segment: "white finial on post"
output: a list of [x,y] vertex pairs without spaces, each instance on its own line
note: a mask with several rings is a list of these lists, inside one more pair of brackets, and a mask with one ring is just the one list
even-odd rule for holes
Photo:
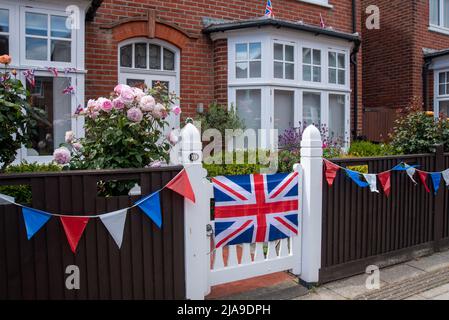
[[181,131],[181,156],[183,164],[201,164],[202,160],[202,147],[201,136],[199,130],[191,123],[187,123]]
[[303,170],[303,207],[302,236],[301,279],[306,283],[311,285],[319,282],[319,271],[321,267],[321,257],[322,217],[322,202],[323,174],[322,170],[323,164],[323,152],[321,135],[319,130],[315,126],[311,125],[306,128],[303,134],[301,144],[301,163]]

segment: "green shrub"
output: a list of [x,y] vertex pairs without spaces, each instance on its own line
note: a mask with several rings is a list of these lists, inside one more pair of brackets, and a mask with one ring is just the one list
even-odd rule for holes
[[383,156],[394,155],[398,153],[392,145],[388,144],[378,144],[367,141],[352,141],[347,157],[374,157]]
[[227,106],[223,106],[216,103],[212,103],[209,107],[204,113],[198,116],[195,120],[200,121],[201,123],[201,128],[202,132],[203,132],[209,129],[215,129],[220,131],[224,140],[226,129],[244,129],[245,127],[243,120],[241,120],[235,111],[234,108],[228,109]]
[[[254,154],[253,152],[243,151],[238,151],[234,152],[230,152],[220,153],[213,156],[204,160],[203,166],[208,172],[208,176],[211,177],[226,175],[240,175],[258,173],[262,167],[266,167],[266,165],[262,165],[255,160],[250,161],[249,157]],[[225,164],[225,158],[232,156],[234,160],[233,163]],[[244,157],[244,163],[240,164],[235,164],[237,157]],[[211,163],[215,160],[216,163]]]
[[[53,164],[43,164],[23,162],[23,163],[16,165],[11,165],[6,168],[5,173],[15,173],[38,172],[50,172],[61,171],[61,167],[57,165]],[[32,200],[32,195],[31,186],[27,185],[13,185],[9,186],[0,186],[0,193],[2,193],[14,197],[16,202],[27,205],[30,205]]]

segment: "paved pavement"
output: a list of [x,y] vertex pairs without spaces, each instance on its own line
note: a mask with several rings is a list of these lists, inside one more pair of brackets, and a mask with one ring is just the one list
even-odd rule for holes
[[449,251],[445,251],[394,266],[386,268],[380,270],[380,288],[372,290],[367,289],[366,282],[368,275],[364,274],[326,284],[316,288],[312,288],[307,294],[294,298],[296,300],[449,300]]

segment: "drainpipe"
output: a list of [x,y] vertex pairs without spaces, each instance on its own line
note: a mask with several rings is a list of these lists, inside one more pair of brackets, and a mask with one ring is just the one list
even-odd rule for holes
[[[358,124],[358,60],[357,55],[359,51],[360,45],[360,41],[356,41],[354,48],[351,54],[351,63],[353,66],[353,70],[354,90],[353,88],[354,96],[354,109],[353,113],[354,115],[352,135],[353,139],[357,138]],[[355,33],[357,32],[357,9],[356,0],[352,0],[352,32]]]
[[423,96],[424,110],[426,111],[430,109],[429,103],[428,86],[428,74],[430,65],[432,61],[432,58],[425,57],[424,59],[424,63],[422,71],[423,87]]

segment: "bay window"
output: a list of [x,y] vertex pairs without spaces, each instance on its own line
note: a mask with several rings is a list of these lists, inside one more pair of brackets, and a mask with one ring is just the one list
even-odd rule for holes
[[345,102],[346,96],[339,94],[329,94],[329,123],[328,127],[329,133],[329,137],[332,139],[344,140],[345,136]]
[[290,90],[284,90],[274,89],[274,111],[273,109],[274,116],[274,129],[278,129],[278,134],[281,135],[288,129],[292,128],[296,126],[295,121],[295,92]]
[[434,99],[434,103],[435,117],[438,117],[441,112],[445,117],[449,117],[449,70],[443,70],[441,71],[435,71],[435,88],[434,90],[435,94]]
[[303,92],[303,125],[306,127],[312,124],[319,128],[321,124],[321,94],[313,92]]
[[329,76],[328,74],[329,83],[341,85],[345,85],[346,69],[346,58],[344,53],[340,53],[333,51],[329,51],[328,56],[328,60]]
[[273,55],[274,57],[273,62],[274,78],[293,80],[294,78],[294,46],[278,43],[274,43],[273,50]]
[[262,65],[261,64],[262,56],[261,45],[260,41],[255,43],[239,43],[235,45],[235,66],[236,78],[242,79],[251,78],[260,78],[261,76]]
[[449,29],[449,0],[429,0],[429,26],[437,32],[439,28],[444,30],[444,32],[449,32],[449,31],[443,29]]
[[244,121],[246,129],[252,129],[256,130],[261,128],[261,121],[262,99],[261,89],[240,89],[236,91],[236,111],[240,118]]

